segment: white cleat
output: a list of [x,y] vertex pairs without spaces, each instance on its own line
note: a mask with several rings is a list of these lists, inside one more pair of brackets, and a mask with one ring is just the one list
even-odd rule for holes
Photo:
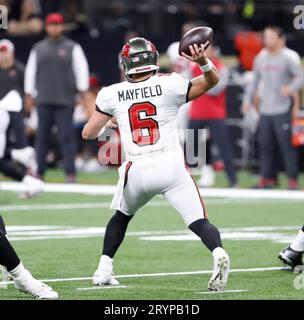
[[229,271],[230,265],[230,260],[228,254],[223,250],[222,249],[223,252],[219,255],[214,258],[214,270],[212,275],[208,283],[208,290],[211,291],[224,291],[225,286],[228,280]]
[[106,285],[115,286],[119,285],[119,281],[114,278],[111,272],[108,272],[104,270],[96,270],[96,271],[93,277],[93,285],[97,286],[101,286]]
[[33,197],[43,192],[44,190],[44,185],[43,181],[40,180],[29,175],[26,175],[22,181],[25,187],[25,192],[19,197],[22,199],[28,199]]
[[41,300],[57,300],[59,297],[58,293],[56,292],[50,287],[40,281],[39,281],[32,277],[28,270],[23,271],[26,273],[19,277],[15,278],[14,277],[15,284],[15,288],[20,291],[29,294],[35,298]]
[[119,281],[116,280],[113,276],[113,266],[112,262],[113,260],[109,257],[105,255],[101,256],[100,262],[98,268],[95,272],[93,278],[93,285],[99,286],[108,285],[115,286],[119,285]]

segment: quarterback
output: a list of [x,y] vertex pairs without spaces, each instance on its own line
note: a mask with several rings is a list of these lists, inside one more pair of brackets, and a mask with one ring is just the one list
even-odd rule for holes
[[153,196],[161,194],[181,215],[188,228],[196,234],[210,251],[214,259],[214,270],[207,288],[212,291],[223,291],[228,278],[230,261],[228,255],[223,248],[219,231],[216,227],[209,222],[206,209],[194,181],[189,173],[179,141],[177,123],[177,114],[180,106],[200,96],[216,85],[219,80],[218,72],[212,63],[206,57],[204,48],[208,43],[190,46],[191,56],[183,54],[185,58],[200,65],[204,75],[195,78],[190,81],[175,73],[168,75],[161,75],[157,74],[158,67],[157,63],[158,53],[154,45],[146,39],[137,37],[129,40],[122,49],[120,56],[120,60],[126,76],[126,81],[103,88],[99,93],[96,100],[96,109],[83,130],[82,134],[84,139],[96,139],[99,135],[104,126],[112,127],[116,122],[120,130],[122,142],[127,159],[119,169],[119,179],[116,192],[112,201],[111,208],[117,210],[108,224],[105,232],[103,252],[97,269],[93,277],[93,285],[118,285],[119,283],[113,276],[113,258],[124,238],[128,224],[138,209],[145,205]]

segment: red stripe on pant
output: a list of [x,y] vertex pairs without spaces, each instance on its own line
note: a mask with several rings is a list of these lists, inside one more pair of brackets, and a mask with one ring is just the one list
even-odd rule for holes
[[187,163],[185,159],[185,167],[189,174],[192,179],[193,182],[195,186],[201,203],[203,210],[203,214],[205,219],[208,219],[208,212],[207,212],[205,204],[202,198],[196,183],[191,173]]
[[126,166],[125,170],[124,185],[123,187],[124,189],[126,185],[128,180],[128,173],[130,168],[132,164],[132,163],[133,162],[129,161]]

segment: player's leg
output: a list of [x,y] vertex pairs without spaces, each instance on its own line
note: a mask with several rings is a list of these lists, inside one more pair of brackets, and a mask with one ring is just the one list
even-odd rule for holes
[[303,265],[302,256],[303,258],[304,248],[304,226],[303,224],[302,229],[300,229],[296,237],[292,243],[286,248],[280,252],[278,256],[280,260],[281,260],[286,264],[290,265],[293,269],[297,266],[299,265]]
[[107,284],[112,285],[119,285],[119,282],[112,276],[113,272],[113,259],[115,254],[124,240],[125,234],[129,223],[133,216],[129,216],[117,210],[110,220],[106,228],[103,244],[103,248],[101,257],[99,263],[98,267],[94,275],[93,280],[94,285],[103,285]]
[[223,160],[225,165],[225,169],[227,176],[229,180],[230,187],[235,187],[237,184],[237,178],[235,169],[233,161],[234,159],[233,151],[230,139],[229,132],[228,128],[224,120],[210,120],[208,122],[212,140],[218,147],[221,156]]
[[229,267],[229,257],[223,247],[220,234],[217,228],[209,222],[207,212],[195,183],[190,174],[183,165],[179,165],[175,168],[175,172],[179,172],[174,182],[173,187],[168,190],[164,193],[164,196],[170,203],[182,216],[188,228],[196,234],[213,255],[214,261],[214,269],[213,274],[208,284],[208,289],[214,291],[223,290],[228,279]]
[[64,168],[66,176],[66,182],[75,182],[76,171],[75,166],[76,153],[77,151],[76,137],[73,124],[73,106],[57,106],[55,116],[55,121],[59,129],[60,144],[64,162]]
[[93,277],[93,285],[118,285],[119,283],[113,276],[113,259],[118,249],[123,242],[128,225],[137,210],[151,199],[153,195],[149,195],[145,193],[142,187],[141,170],[132,170],[131,161],[122,165],[119,170],[119,174],[120,176],[117,188],[117,192],[114,196],[111,207],[113,209],[117,210],[110,220],[107,226],[104,238],[102,255],[101,256],[98,267]]
[[22,111],[20,112],[10,112],[10,119],[11,119],[10,123],[9,132],[13,132],[12,133],[15,139],[14,140],[14,148],[18,149],[22,149],[28,146],[28,141],[25,130],[24,121],[24,115]]
[[27,269],[25,269],[23,265],[11,244],[6,236],[5,231],[5,226],[2,218],[0,215],[0,265],[4,266],[13,278],[14,280],[16,289],[26,293],[30,294],[36,298],[41,299],[58,299],[58,295],[52,288],[37,280],[33,277]]
[[280,153],[283,159],[285,170],[288,177],[288,181],[289,189],[298,189],[298,151],[293,146],[291,142],[291,117],[290,112],[286,114],[280,115],[274,117],[274,127],[275,133],[277,140],[281,153]]
[[49,146],[50,139],[51,135],[51,131],[54,121],[54,112],[53,107],[55,106],[49,105],[37,105],[38,123],[38,127],[36,139],[36,147],[38,170],[38,174],[42,179],[46,168],[46,158]]
[[274,133],[272,117],[266,116],[261,115],[258,130],[259,157],[260,169],[260,180],[256,188],[270,188],[274,187],[274,182],[272,178],[273,172],[273,159],[275,152],[275,141],[276,141]]

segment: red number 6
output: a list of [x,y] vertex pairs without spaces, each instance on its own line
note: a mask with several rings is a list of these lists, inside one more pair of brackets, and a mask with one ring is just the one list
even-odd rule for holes
[[[133,142],[139,146],[143,146],[155,144],[160,138],[158,122],[150,117],[142,119],[140,117],[140,112],[144,112],[146,116],[151,116],[156,115],[156,107],[152,103],[148,102],[144,102],[140,103],[135,103],[130,107],[128,111],[129,115],[130,125],[132,133]],[[148,129],[148,134],[144,135],[143,133],[143,129]]]

